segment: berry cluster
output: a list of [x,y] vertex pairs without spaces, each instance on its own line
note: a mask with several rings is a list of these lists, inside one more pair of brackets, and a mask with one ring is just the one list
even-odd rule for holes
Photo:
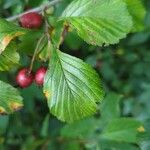
[[[25,88],[31,85],[33,82],[34,81],[37,85],[42,86],[44,81],[44,77],[46,73],[47,69],[47,68],[42,66],[42,67],[39,68],[36,72],[37,73],[33,73],[29,68],[24,68],[19,71],[16,77],[16,82],[21,88]],[[40,28],[42,26],[43,20],[42,15],[39,14],[35,12],[30,12],[25,14],[20,17],[19,22],[20,26],[24,27],[22,28],[36,29]]]
[[36,84],[40,86],[42,86],[44,82],[44,78],[47,71],[47,68],[42,66],[42,67],[39,68],[36,72],[37,73],[34,73],[27,68],[24,68],[19,71],[16,77],[16,82],[21,88],[25,88],[29,86],[33,83],[34,80]]

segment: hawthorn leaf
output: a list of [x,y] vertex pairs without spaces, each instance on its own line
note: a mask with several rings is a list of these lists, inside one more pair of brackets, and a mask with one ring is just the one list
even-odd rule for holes
[[46,43],[44,47],[43,46],[41,53],[40,51],[39,56],[40,60],[46,62],[48,59],[49,61],[50,55],[50,51],[48,43]]
[[133,28],[133,32],[137,32],[142,30],[143,28],[144,30],[144,21],[146,13],[146,10],[144,6],[142,1],[140,0],[125,0],[126,4],[127,4],[128,10],[131,16],[132,16],[133,24],[134,25]]
[[56,45],[54,46],[59,47],[61,43],[62,37],[62,35],[64,24],[63,22],[57,22],[53,25],[55,26],[50,30],[50,36],[53,44],[50,44],[49,46],[48,42],[44,42],[46,43],[42,50],[39,54],[39,57],[41,60],[46,62],[48,59],[49,61],[49,59],[51,55],[50,52],[52,48],[53,50],[53,45]]
[[9,116],[0,116],[0,135],[4,134],[7,130],[7,126],[9,123]]
[[44,121],[43,121],[41,130],[40,135],[43,137],[47,137],[49,134],[49,126],[50,116],[48,113],[44,119]]
[[39,29],[39,31],[31,31],[26,34],[23,35],[19,37],[20,44],[19,42],[18,44],[18,48],[21,53],[22,53],[22,52],[27,54],[29,55],[33,55],[35,48],[39,39],[42,35],[42,33]]
[[99,76],[93,68],[89,65],[85,63],[80,59],[74,57],[64,53],[58,50],[53,49],[51,52],[51,56],[48,70],[45,78],[44,89],[45,96],[47,97],[48,101],[48,105],[51,113],[54,115],[59,119],[66,122],[72,122],[93,114],[97,111],[97,102],[101,102],[103,98],[104,94]]
[[138,133],[143,132],[144,132],[144,128],[141,122],[133,119],[127,118],[121,118],[119,119],[115,119],[109,122],[107,126],[104,128],[103,133],[99,136],[102,138],[106,140],[110,140],[120,142],[124,142],[133,143],[137,142]]
[[19,53],[16,52],[17,47],[16,46],[16,45],[12,43],[13,44],[8,45],[8,46],[5,50],[0,56],[0,71],[8,71],[13,67],[16,65],[19,65],[20,56]]
[[21,28],[12,23],[9,22],[4,19],[0,18],[0,54],[3,52],[12,39],[13,39],[18,36],[25,34],[28,30]]
[[23,107],[23,103],[22,98],[20,95],[20,94],[17,89],[16,89],[7,83],[6,83],[2,81],[0,81],[0,114],[9,114],[19,110]]
[[111,92],[108,94],[107,95],[104,100],[100,106],[102,120],[103,119],[106,121],[111,121],[113,119],[119,118],[121,113],[120,112],[120,108],[119,104],[120,100],[122,97],[122,96],[112,92]]
[[80,150],[81,148],[81,144],[76,140],[71,140],[67,142],[62,145],[61,148],[63,150]]
[[83,39],[88,43],[94,45],[102,46],[102,44],[108,45],[110,44],[114,44],[119,42],[119,39],[125,38],[127,33],[131,31],[133,23],[132,22],[132,18],[129,13],[125,2],[121,0],[74,0],[65,10],[60,18],[60,20],[64,20],[69,24],[71,28],[76,30],[79,36]]
[[54,44],[55,44],[58,48],[61,43],[62,37],[63,39],[62,35],[65,25],[66,24],[62,21],[59,22],[58,21],[54,27],[53,31],[51,33],[52,40]]
[[83,139],[87,137],[91,137],[89,136],[93,134],[91,133],[94,133],[98,127],[98,121],[100,121],[94,118],[95,117],[91,117],[89,118],[88,118],[75,122],[74,123],[65,125],[61,130],[61,136],[67,138],[80,138],[80,139],[82,138]]
[[142,150],[138,147],[137,147],[136,143],[135,145],[131,143],[120,142],[105,140],[100,140],[99,143],[100,148],[101,146],[101,150],[110,150],[111,147],[111,150]]

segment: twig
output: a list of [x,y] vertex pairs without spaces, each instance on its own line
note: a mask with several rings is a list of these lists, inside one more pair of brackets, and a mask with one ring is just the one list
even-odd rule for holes
[[[45,28],[46,32],[46,33],[48,40],[48,45],[50,46],[51,41],[52,43],[49,31],[49,28],[50,26],[46,17],[45,18],[45,23],[46,29]],[[51,26],[51,28],[52,28],[52,27]]]
[[34,52],[31,62],[29,70],[29,75],[31,73],[33,66],[34,61],[37,53],[39,49],[39,47],[41,43],[45,36],[45,34],[43,34],[41,38],[38,40],[37,45]]
[[34,8],[20,14],[7,18],[5,19],[8,21],[13,21],[19,18],[23,15],[30,12],[39,12],[37,13],[43,12],[41,11],[45,8],[48,8],[55,5],[63,0],[54,0],[50,2],[42,5],[38,7]]

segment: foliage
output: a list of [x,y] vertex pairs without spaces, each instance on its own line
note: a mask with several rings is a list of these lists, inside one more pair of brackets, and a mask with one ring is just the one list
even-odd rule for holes
[[[150,70],[149,72],[150,55],[149,51],[150,21],[150,5],[149,1],[131,0],[65,0],[56,5],[53,14],[46,15],[48,21],[52,27],[49,33],[51,40],[48,42],[46,36],[40,46],[38,55],[35,61],[33,71],[42,64],[49,67],[46,75],[43,90],[34,84],[27,89],[16,88],[15,81],[16,70],[22,66],[28,66],[31,60],[30,59],[34,52],[37,42],[45,31],[44,23],[42,28],[32,31],[21,28],[19,24],[6,21],[4,18],[23,12],[26,6],[37,7],[48,1],[44,0],[33,1],[31,0],[16,0],[12,1],[6,0],[1,0],[0,6],[0,41],[0,114],[9,114],[21,108],[24,102],[24,108],[20,111],[10,115],[0,117],[0,149],[19,149],[24,150],[29,149],[33,150],[38,149],[77,149],[124,150],[125,149],[137,150],[141,149],[146,150],[150,148],[149,108]],[[61,122],[48,113],[49,112],[61,120],[72,124],[66,124]],[[64,37],[64,31],[68,31],[66,37]]]

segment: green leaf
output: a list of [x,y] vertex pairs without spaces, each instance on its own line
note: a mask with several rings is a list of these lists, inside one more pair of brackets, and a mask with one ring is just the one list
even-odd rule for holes
[[3,52],[12,39],[13,39],[18,36],[19,36],[24,34],[28,31],[22,28],[18,27],[15,25],[1,18],[0,19],[0,54]]
[[70,122],[81,119],[82,118],[91,115],[95,113],[97,109],[97,102],[101,102],[102,99],[104,94],[101,86],[101,82],[98,75],[91,66],[85,63],[81,60],[72,56],[66,54],[61,52],[58,50],[52,50],[51,53],[51,58],[50,60],[49,69],[46,75],[44,86],[44,92],[48,100],[48,105],[51,112],[59,119],[63,121]]
[[65,142],[62,146],[61,144],[61,150],[80,150],[81,148],[80,143],[77,141],[67,141],[69,142]]
[[101,109],[100,108],[101,112],[101,115],[103,119],[109,121],[113,119],[119,118],[120,117],[120,113],[119,102],[121,98],[121,96],[114,93],[109,93],[105,98],[103,102],[100,107]]
[[118,43],[120,38],[121,39],[125,37],[127,33],[129,33],[132,27],[132,19],[128,12],[126,5],[122,0],[74,0],[65,10],[60,18],[60,20],[66,20],[66,21],[71,27],[77,31],[79,36],[85,40],[88,43],[101,46],[103,44],[109,45],[110,44]]
[[97,129],[98,125],[98,120],[97,120],[94,118],[90,118],[92,117],[88,118],[87,118],[83,120],[81,120],[71,124],[68,124],[61,129],[61,136],[67,138],[84,138],[88,136],[92,135],[93,132]]
[[47,115],[46,116],[42,124],[42,126],[40,134],[42,137],[47,137],[49,133],[49,125],[50,115],[49,114]]
[[18,53],[16,51],[17,48],[15,44],[10,44],[12,45],[9,45],[6,49],[0,56],[0,71],[9,71],[13,66],[14,68],[14,66],[19,64],[20,57]]
[[64,29],[65,25],[63,21],[59,21],[61,22],[56,22],[56,25],[55,25],[53,30],[51,31],[51,35],[53,43],[54,43],[58,48],[60,44],[63,37],[62,38],[62,33]]
[[[146,141],[150,141],[150,119],[147,119],[143,121],[144,123],[144,127],[146,132],[142,132],[141,134],[141,131],[138,135],[138,141],[141,142]],[[147,92],[148,92],[147,95],[149,93],[149,89]],[[146,97],[149,99],[148,97],[150,96]],[[143,100],[143,99],[142,98],[142,100]],[[142,129],[142,128],[141,127],[141,129]],[[143,129],[143,131],[144,131],[144,130]]]
[[50,51],[49,46],[46,42],[46,44],[42,49],[42,50],[39,54],[40,61],[41,60],[45,62],[48,60],[49,60],[50,56]]
[[132,144],[129,143],[117,142],[105,140],[101,140],[100,139],[99,144],[101,148],[101,150],[110,150],[111,147],[111,150],[142,150],[138,147],[136,146],[138,145],[135,145],[131,143]]
[[[52,41],[53,44],[57,47],[59,47],[61,43],[62,37],[62,35],[64,24],[63,20],[62,22],[58,22],[57,23],[56,18],[52,18],[55,20],[49,20],[49,23],[52,24],[53,27],[50,29],[50,34]],[[53,49],[53,45],[48,46],[50,45],[49,44],[45,42],[46,43],[39,55],[39,57],[41,60],[47,62],[45,61],[49,60],[51,53],[50,55],[50,50]],[[48,18],[51,19],[51,17]]]
[[130,14],[132,17],[133,22],[134,26],[133,27],[133,31],[136,32],[141,31],[144,27],[144,21],[146,13],[146,11],[143,5],[143,2],[140,0],[125,0],[126,3]]
[[42,35],[42,33],[43,32],[39,31],[34,32],[36,31],[31,31],[26,34],[19,37],[20,43],[18,44],[18,48],[20,51],[21,52],[28,53],[26,54],[32,55],[35,49],[37,43],[39,39]]
[[0,116],[0,135],[4,134],[6,131],[9,120],[9,116]]
[[102,135],[101,133],[101,138],[108,140],[116,141],[120,142],[124,142],[133,143],[137,142],[137,136],[140,131],[141,133],[141,129],[144,129],[141,123],[141,122],[131,119],[127,118],[122,118],[120,119],[112,120],[104,129]]
[[10,85],[2,81],[0,81],[0,114],[9,114],[15,111],[20,110],[23,106],[22,98],[19,93],[17,89],[14,88]]
[[66,37],[64,43],[65,41],[65,43],[68,47],[68,48],[72,50],[76,50],[80,49],[82,44],[83,44],[83,40],[80,38],[79,37],[75,32],[71,32],[69,33],[68,33]]

